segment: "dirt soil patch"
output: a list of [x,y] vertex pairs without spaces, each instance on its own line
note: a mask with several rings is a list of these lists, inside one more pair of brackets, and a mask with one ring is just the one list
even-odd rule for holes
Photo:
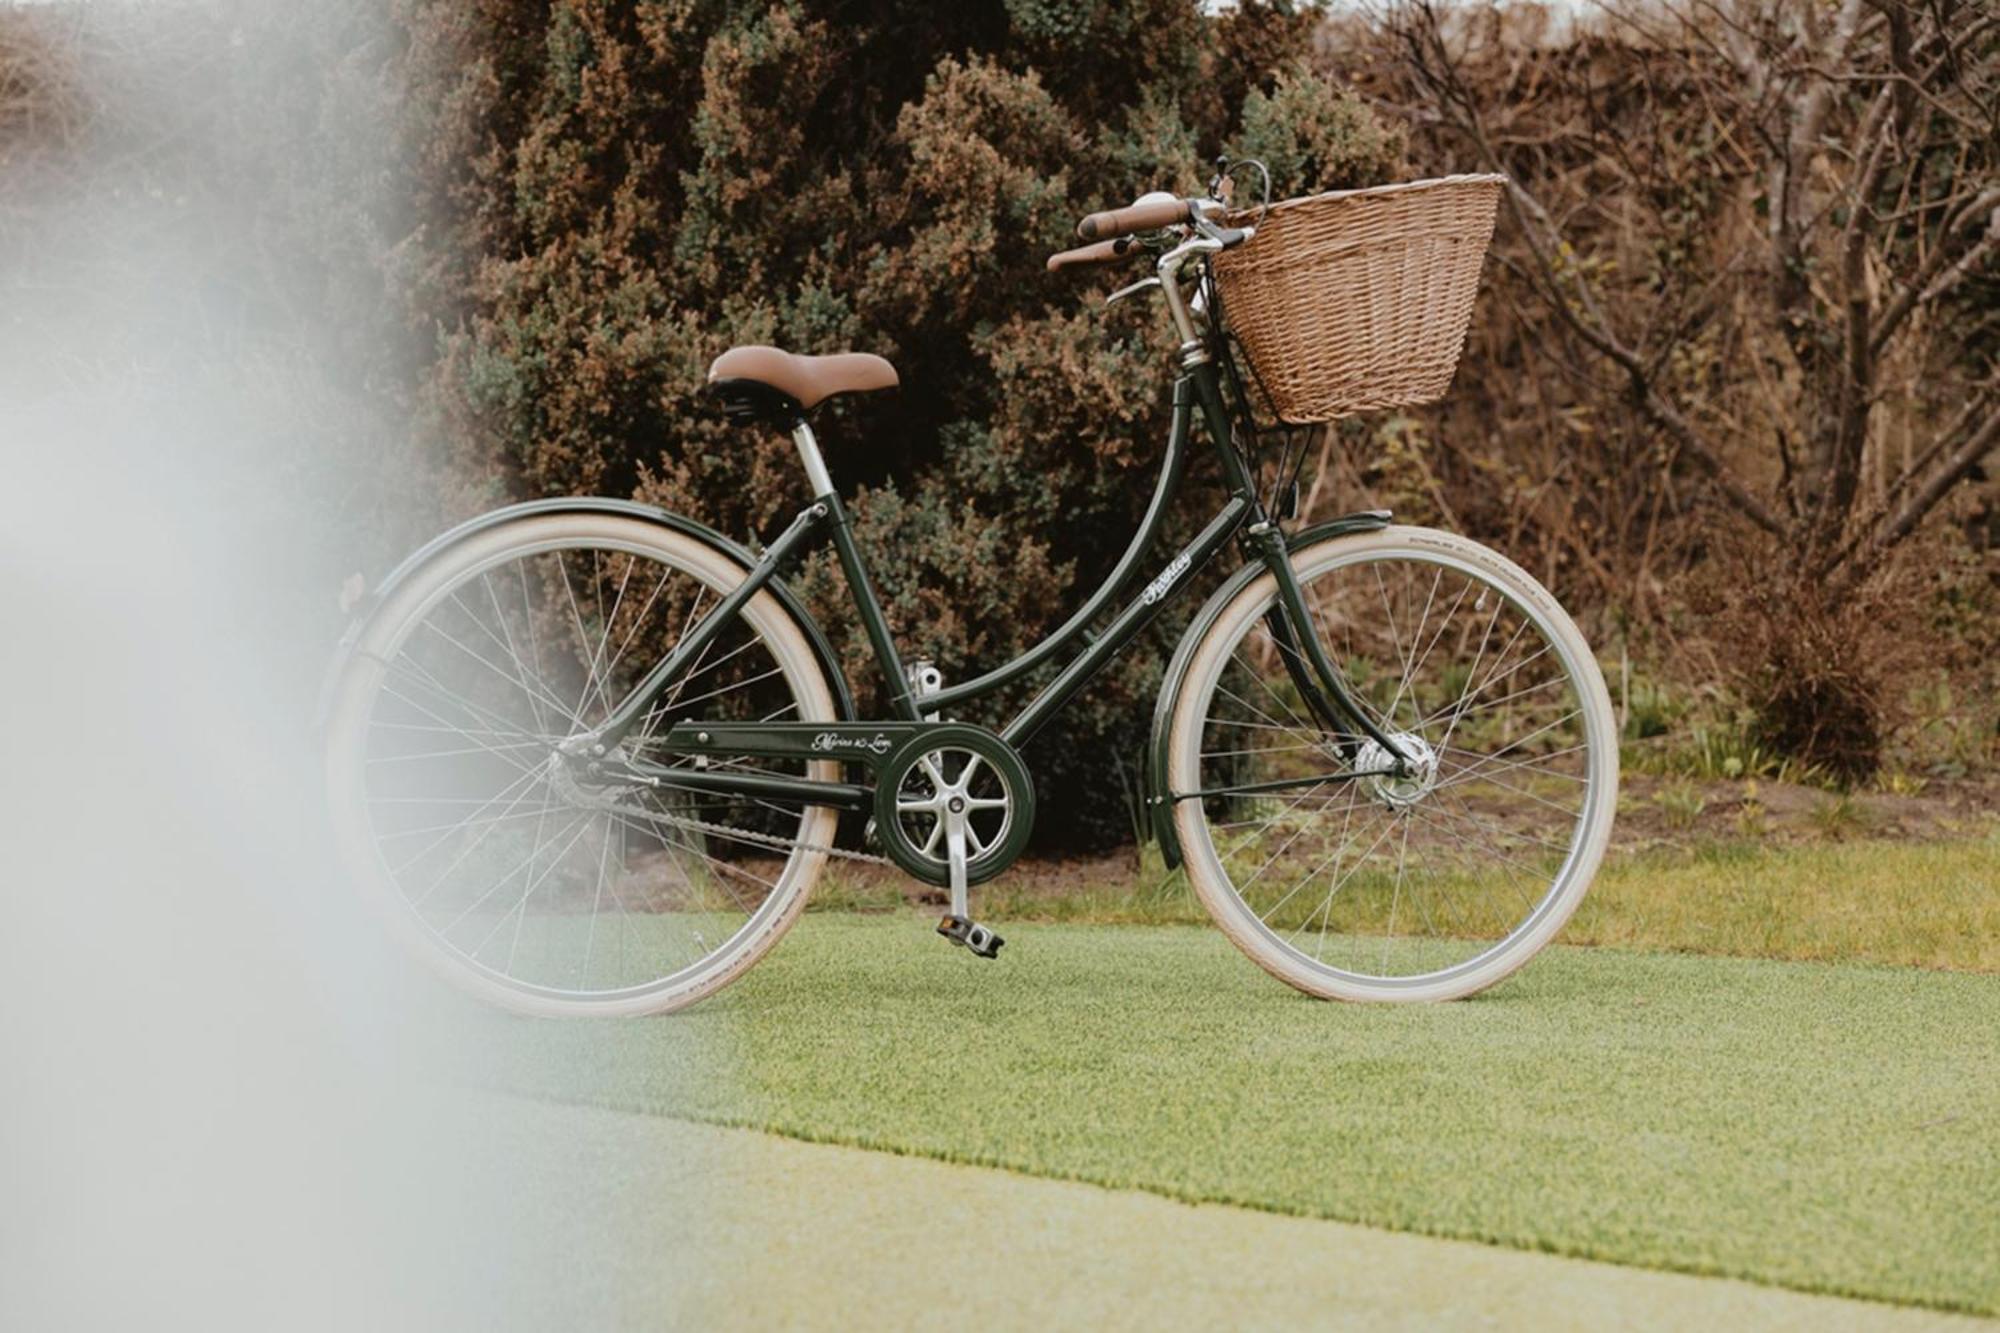
[[1925,841],[1974,836],[2000,822],[2000,781],[1929,781],[1920,792],[1896,793],[1862,789],[1841,793],[1822,788],[1758,780],[1692,780],[1629,773],[1621,778],[1619,809],[1613,836],[1614,853],[1747,839],[1792,845],[1862,838],[1895,841]]

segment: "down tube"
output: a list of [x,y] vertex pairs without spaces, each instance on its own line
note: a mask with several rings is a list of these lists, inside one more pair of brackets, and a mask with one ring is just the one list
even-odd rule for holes
[[1235,532],[1250,512],[1250,502],[1241,495],[1233,496],[1206,528],[1166,566],[1138,599],[1128,604],[1090,647],[1066,667],[1000,734],[1011,745],[1019,747],[1031,739],[1086,681],[1139,632],[1178,594],[1187,573],[1204,566]]
[[1172,400],[1172,418],[1161,472],[1142,522],[1113,570],[1077,611],[1061,626],[1021,656],[992,671],[917,699],[919,713],[936,713],[968,699],[980,697],[1017,680],[1069,646],[1129,585],[1142,557],[1153,547],[1185,473],[1192,399],[1189,379],[1185,377],[1175,382]]

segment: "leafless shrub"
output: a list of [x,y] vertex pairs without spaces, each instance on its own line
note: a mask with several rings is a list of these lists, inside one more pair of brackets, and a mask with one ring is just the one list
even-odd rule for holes
[[[1471,394],[1483,418],[1444,417],[1472,438],[1448,463],[1497,520],[1530,518],[1543,543],[1607,601],[1657,621],[1659,591],[1712,555],[1720,535],[1748,533],[1760,552],[1761,587],[1743,589],[1742,609],[1811,608],[1811,615],[1768,616],[1763,659],[1735,655],[1747,689],[1774,670],[1805,672],[1829,651],[1824,625],[1862,633],[1894,603],[1894,565],[1927,520],[1966,491],[2000,441],[2000,147],[2000,17],[1988,6],[1896,0],[1610,0],[1580,27],[1556,34],[1547,14],[1411,1],[1347,35],[1375,57],[1360,74],[1420,127],[1416,150],[1442,165],[1503,170],[1513,179],[1499,286],[1516,300],[1478,330],[1462,378],[1496,376]],[[1875,715],[1879,703],[1853,674],[1833,668],[1811,687],[1815,710]],[[1792,706],[1764,690],[1774,734],[1833,764],[1857,748],[1818,755],[1820,731],[1785,720]],[[1491,449],[1473,434],[1482,424],[1505,440]]]

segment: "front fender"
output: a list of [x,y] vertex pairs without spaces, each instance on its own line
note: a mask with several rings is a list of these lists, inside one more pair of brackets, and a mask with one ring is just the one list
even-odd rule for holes
[[[1262,563],[1252,561],[1237,569],[1207,600],[1189,624],[1164,675],[1157,700],[1146,756],[1143,799],[1167,868],[1177,868],[1184,860],[1175,825],[1167,771],[1167,731],[1196,647],[1229,603],[1248,583],[1265,571]],[[1391,523],[1390,511],[1375,509],[1335,518],[1287,535],[1287,550],[1296,551],[1329,538],[1379,530]]]
[[[358,637],[376,607],[415,570],[462,541],[510,521],[545,514],[587,512],[608,513],[659,524],[700,541],[723,554],[747,570],[757,563],[757,557],[744,547],[696,520],[651,505],[606,497],[559,497],[514,504],[482,513],[433,538],[390,571],[358,604],[337,648],[320,695],[320,717],[323,725],[334,687]],[[848,681],[829,642],[798,597],[781,578],[775,578],[766,586],[803,630],[835,696],[835,704],[841,720],[856,720],[856,710]]]

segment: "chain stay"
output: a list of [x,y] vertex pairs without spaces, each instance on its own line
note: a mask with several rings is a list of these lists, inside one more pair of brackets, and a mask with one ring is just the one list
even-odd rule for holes
[[[875,865],[892,865],[889,858],[829,845],[804,842],[687,816],[625,805],[614,800],[597,797],[571,782],[558,785],[565,797],[576,807],[620,815],[649,824],[663,824],[721,836],[730,840],[768,846],[778,850],[820,852],[839,858]],[[667,788],[670,784],[639,778],[637,782],[652,790]]]

